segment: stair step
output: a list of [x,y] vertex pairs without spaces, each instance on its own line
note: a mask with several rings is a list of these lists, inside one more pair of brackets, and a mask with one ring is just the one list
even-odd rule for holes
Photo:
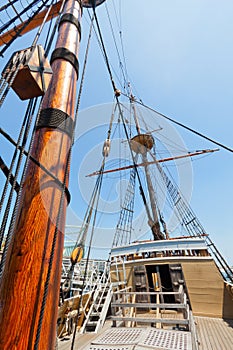
[[99,304],[99,308],[104,306],[104,303],[100,303],[102,304]]
[[105,297],[101,297],[103,298],[97,298],[95,301],[97,304],[98,302],[103,300],[103,301],[107,298]]
[[101,313],[96,311],[93,311],[91,314],[91,316],[100,316]]
[[90,319],[89,317],[90,321],[91,322],[97,322],[99,318],[99,316],[97,315],[90,315]]
[[90,321],[87,323],[87,327],[92,326],[92,327],[97,325],[97,321]]
[[90,327],[86,326],[85,333],[91,333],[95,332],[96,326],[88,326]]

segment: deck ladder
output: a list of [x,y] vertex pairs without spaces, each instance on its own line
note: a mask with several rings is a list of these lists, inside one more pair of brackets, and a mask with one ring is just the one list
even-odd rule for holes
[[94,291],[92,303],[88,312],[85,320],[80,330],[80,333],[89,333],[87,332],[97,333],[102,327],[105,321],[110,304],[112,296],[113,290],[112,285],[110,281],[110,277],[107,271],[104,271],[102,276],[98,282],[94,285],[95,290]]

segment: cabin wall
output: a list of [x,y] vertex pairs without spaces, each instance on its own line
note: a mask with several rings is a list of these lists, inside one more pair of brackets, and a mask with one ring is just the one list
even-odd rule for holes
[[[207,259],[198,258],[192,259],[176,259],[157,259],[155,260],[151,259],[146,260],[142,259],[126,262],[125,267],[127,286],[133,286],[134,280],[133,278],[134,274],[134,267],[138,265],[149,265],[172,264],[181,264],[185,282],[193,314],[197,316],[202,316],[224,318],[233,319],[233,298],[226,286],[223,279],[214,262],[211,258]],[[124,280],[123,267],[122,265],[118,265],[118,274],[122,282]],[[112,282],[117,282],[118,280],[115,267],[112,267],[112,273],[111,271]]]
[[222,277],[213,261],[200,261],[195,263],[191,262],[183,262],[182,267],[192,309],[194,315],[203,316],[226,318],[233,318],[233,301],[229,293],[226,289],[226,287]]

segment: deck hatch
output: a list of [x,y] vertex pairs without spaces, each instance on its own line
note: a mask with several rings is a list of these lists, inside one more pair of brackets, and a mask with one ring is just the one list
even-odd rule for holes
[[155,349],[164,350],[192,350],[191,332],[172,330],[168,330],[152,328],[116,328],[114,329],[110,329],[105,332],[94,340],[93,340],[91,344],[86,350],[145,350]]
[[[93,341],[92,340],[92,344],[113,344],[115,345],[114,350],[119,348],[120,350],[121,348],[119,345],[123,344],[124,345],[137,344],[141,339],[142,333],[146,330],[139,328],[141,329],[134,328],[136,329],[128,328],[130,329],[121,328],[117,328],[115,329],[111,329],[106,332]],[[115,344],[119,344],[117,348]]]
[[152,329],[148,329],[147,333],[135,348],[135,350],[139,350],[147,348],[155,348],[167,350],[190,350],[192,349],[191,334],[187,332]]

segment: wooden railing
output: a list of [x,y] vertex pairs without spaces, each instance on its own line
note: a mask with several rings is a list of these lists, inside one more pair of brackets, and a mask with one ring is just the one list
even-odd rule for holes
[[[183,290],[183,286],[181,285],[178,292],[145,292],[144,295],[147,295],[149,301],[153,295],[156,299],[156,303],[152,302],[136,302],[137,295],[141,295],[143,293],[132,291],[132,287],[128,287],[115,292],[114,291],[111,305],[112,309],[112,314],[111,318],[113,322],[114,327],[121,325],[128,327],[134,326],[138,323],[152,324],[159,328],[162,324],[171,325],[180,325],[190,330],[189,306],[187,302],[187,297]],[[158,302],[169,296],[173,296],[178,296],[179,302],[173,303]],[[170,318],[172,313],[175,318]]]

